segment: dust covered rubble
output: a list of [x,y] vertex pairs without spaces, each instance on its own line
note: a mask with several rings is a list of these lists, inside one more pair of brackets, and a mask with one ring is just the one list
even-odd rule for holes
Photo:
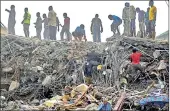
[[[149,40],[143,40],[136,38],[128,38],[119,36],[108,38],[106,43],[80,42],[71,42],[51,41],[47,41],[22,37],[8,36],[4,37],[1,37],[1,58],[2,76],[9,76],[11,80],[15,80],[19,81],[20,85],[15,90],[9,91],[4,91],[7,92],[2,94],[9,103],[11,99],[16,104],[24,103],[17,101],[22,99],[28,103],[36,104],[42,100],[46,98],[50,98],[56,95],[61,95],[64,86],[68,85],[70,81],[70,77],[76,75],[77,77],[76,84],[79,84],[83,82],[82,71],[82,67],[85,60],[85,55],[90,52],[95,50],[97,53],[102,54],[105,61],[104,65],[106,66],[110,65],[111,69],[111,72],[114,76],[117,75],[115,79],[115,77],[108,78],[108,82],[106,86],[103,86],[104,80],[96,79],[95,83],[99,82],[98,87],[98,92],[102,92],[104,96],[107,95],[111,98],[115,97],[119,92],[119,90],[116,94],[117,88],[115,88],[116,80],[120,80],[120,75],[126,73],[125,70],[129,62],[128,57],[131,53],[131,48],[135,47],[143,53],[142,62],[142,66],[145,67],[146,72],[151,75],[155,75],[151,79],[156,79],[155,74],[157,75],[158,70],[165,83],[167,88],[166,91],[168,91],[169,86],[168,75],[169,53],[167,53],[169,44],[165,43],[157,42]],[[131,85],[131,86],[127,88],[139,91],[141,87]],[[141,86],[145,89],[152,82],[148,82],[150,79],[147,81],[146,86]],[[75,66],[70,65],[70,61],[74,61]],[[109,87],[107,86],[111,87],[105,91],[105,87]],[[2,106],[7,106],[7,103]],[[115,57],[117,59],[111,59]],[[9,104],[13,104],[12,102]]]

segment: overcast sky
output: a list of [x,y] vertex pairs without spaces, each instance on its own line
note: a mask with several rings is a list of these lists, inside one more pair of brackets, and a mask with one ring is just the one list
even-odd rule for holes
[[[98,13],[100,18],[101,18],[103,25],[103,30],[104,30],[101,37],[102,37],[102,41],[105,41],[106,38],[111,36],[113,34],[110,30],[110,26],[112,22],[108,18],[108,14],[113,14],[118,16],[122,19],[122,9],[123,11],[125,1],[1,1],[1,22],[6,26],[8,26],[8,18],[9,14],[4,10],[7,9],[5,8],[10,9],[10,5],[15,5],[16,9],[16,25],[15,27],[16,31],[16,35],[24,36],[23,29],[21,22],[23,20],[24,10],[25,7],[28,7],[31,17],[30,33],[31,37],[36,35],[36,31],[33,24],[36,20],[36,12],[40,12],[41,16],[44,13],[48,14],[48,8],[51,4],[53,6],[54,10],[57,14],[62,25],[64,21],[63,16],[62,16],[64,12],[66,12],[70,18],[71,25],[70,28],[70,32],[73,32],[78,25],[83,24],[85,25],[85,28],[88,41],[92,41],[92,36],[90,32],[90,27],[92,18],[94,17],[96,13]],[[154,3],[157,8],[157,12],[156,31],[156,35],[158,35],[168,30],[168,7],[165,1],[155,1]],[[143,10],[146,11],[147,7],[148,9],[149,0],[147,1],[129,1],[130,5],[134,5],[136,9],[137,6],[138,7]],[[120,27],[121,35],[123,32],[123,23]],[[136,23],[137,31],[139,30],[138,25],[138,19],[136,19]],[[60,38],[60,34],[58,32],[57,34],[57,40],[61,39]],[[42,37],[43,35],[43,29],[42,31]]]

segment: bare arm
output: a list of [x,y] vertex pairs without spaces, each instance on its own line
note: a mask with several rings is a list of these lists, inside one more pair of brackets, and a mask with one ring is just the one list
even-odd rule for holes
[[11,11],[7,9],[4,10],[10,13]]
[[59,32],[59,28],[60,24],[59,26],[60,23],[58,17],[56,17],[57,25],[57,27]]
[[48,15],[48,20],[51,20],[52,16],[51,12],[49,12]]
[[101,30],[101,34],[103,32],[103,28],[101,19],[100,18],[100,22]]
[[93,20],[92,18],[91,27],[90,28],[92,34],[92,28],[93,24]]
[[157,10],[155,13],[155,18],[154,18],[156,22]]

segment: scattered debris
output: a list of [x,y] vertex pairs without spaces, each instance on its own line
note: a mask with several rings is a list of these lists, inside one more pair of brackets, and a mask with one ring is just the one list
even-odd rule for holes
[[[167,43],[159,42],[137,38],[130,38],[119,36],[108,38],[106,43],[82,42],[76,42],[44,41],[33,38],[18,37],[10,35],[10,36],[1,37],[1,45],[3,46],[1,49],[1,61],[2,73],[1,75],[4,80],[11,80],[9,84],[11,84],[8,90],[2,89],[1,100],[4,101],[1,105],[2,110],[10,109],[35,110],[48,110],[52,109],[61,110],[67,109],[68,110],[97,110],[103,98],[107,98],[112,108],[116,110],[131,110],[150,109],[146,105],[150,102],[144,102],[147,104],[139,104],[145,99],[153,97],[153,95],[159,98],[166,96],[166,100],[170,100],[167,96],[169,92],[169,72],[168,68],[169,53],[166,51],[157,51],[160,50],[169,50],[169,44]],[[128,58],[133,47],[135,47],[143,53],[143,57],[141,59],[141,64],[145,71],[145,77],[134,78],[131,75],[129,64],[130,63]],[[88,54],[93,51],[97,52],[99,54],[102,61],[99,65],[93,67],[92,81],[93,85],[88,86],[85,84],[83,71],[85,62]],[[154,109],[155,111],[160,108],[168,110],[167,104],[163,106]],[[2,80],[0,84],[6,84]],[[132,82],[129,81],[136,79],[136,81]],[[9,104],[12,107],[8,107]],[[139,71],[138,75],[140,75]]]

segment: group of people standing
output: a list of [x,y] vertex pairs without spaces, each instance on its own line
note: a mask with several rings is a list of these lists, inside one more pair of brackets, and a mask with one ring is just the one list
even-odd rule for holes
[[[136,10],[133,5],[130,5],[127,1],[125,4],[122,15],[122,19],[119,17],[115,15],[108,15],[108,19],[113,21],[111,25],[111,30],[115,35],[117,31],[117,34],[120,35],[120,32],[119,27],[122,23],[123,21],[124,30],[123,35],[126,36],[132,36],[136,37],[136,26],[135,22],[136,18],[136,13],[138,13],[139,31],[138,35],[142,38],[146,36],[148,36],[153,39],[155,39],[155,30],[156,16],[157,10],[154,4],[153,0],[149,0],[149,6],[146,12],[137,7]],[[36,38],[37,36],[40,40],[41,39],[42,25],[44,22],[44,31],[43,35],[45,40],[56,40],[56,33],[60,31],[60,25],[62,29],[60,33],[60,38],[63,42],[64,38],[64,34],[66,34],[67,39],[65,40],[69,41],[72,40],[72,36],[73,36],[75,40],[80,41],[84,40],[87,41],[84,24],[82,24],[75,29],[72,33],[71,35],[70,30],[70,19],[67,15],[67,13],[63,13],[64,21],[64,25],[61,25],[58,18],[56,12],[54,11],[52,6],[49,6],[48,11],[49,9],[48,16],[45,14],[43,14],[43,20],[41,17],[40,12],[37,12],[36,15],[37,19],[35,23],[36,33]],[[100,19],[98,14],[97,13],[93,19],[92,18],[90,30],[92,35],[93,35],[93,42],[101,42],[101,33],[103,32],[103,28],[101,19]],[[15,35],[15,26],[16,22],[15,17],[16,14],[14,5],[11,5],[11,10],[6,9],[5,11],[9,12],[8,27],[8,32]],[[23,10],[25,11],[22,23],[25,36],[29,38],[29,29],[30,25],[31,15],[28,10],[28,7]]]
[[148,7],[146,12],[142,10],[138,7],[135,9],[135,7],[133,5],[129,6],[131,5],[127,2],[126,4],[125,2],[125,6],[123,10],[122,18],[124,22],[124,31],[123,35],[128,36],[135,36],[136,38],[136,24],[135,26],[136,13],[138,13],[139,30],[138,35],[139,36],[142,38],[148,36],[150,38],[155,39],[155,25],[156,21],[157,9],[154,5],[154,1],[152,0],[150,0],[149,2],[149,6],[151,7]]

